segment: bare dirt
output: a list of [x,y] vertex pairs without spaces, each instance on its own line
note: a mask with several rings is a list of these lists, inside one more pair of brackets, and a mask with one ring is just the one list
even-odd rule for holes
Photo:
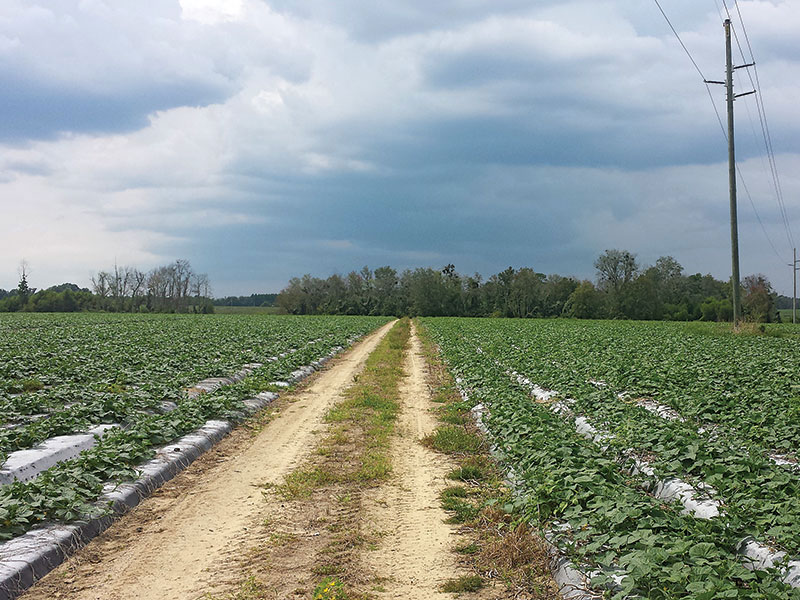
[[445,523],[447,515],[440,505],[439,495],[447,485],[445,476],[455,466],[446,457],[422,445],[421,440],[436,429],[437,420],[432,411],[432,395],[428,383],[427,366],[420,341],[413,329],[409,348],[406,354],[405,370],[407,375],[400,387],[401,414],[397,434],[392,442],[393,476],[390,482],[367,493],[364,502],[368,526],[382,534],[377,550],[364,554],[365,566],[378,576],[386,577],[387,581],[375,592],[378,597],[420,600],[453,597],[438,590],[443,583],[461,574],[451,547],[455,542],[456,527]]
[[[248,547],[264,535],[265,509],[264,488],[278,483],[307,458],[315,447],[326,413],[359,373],[367,357],[391,327],[391,322],[366,338],[279,403],[285,408],[254,437],[241,428],[48,576],[23,596],[24,600],[40,600],[58,598],[82,600],[180,600],[198,598],[212,590],[218,590],[225,577],[219,566],[229,564],[235,555],[239,560]],[[314,537],[313,520],[308,530],[286,534]],[[432,539],[439,540],[442,534],[438,531]]]

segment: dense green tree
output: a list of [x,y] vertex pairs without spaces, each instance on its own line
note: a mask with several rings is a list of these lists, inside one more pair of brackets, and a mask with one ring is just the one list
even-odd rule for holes
[[277,293],[269,294],[252,294],[248,296],[230,296],[214,299],[214,305],[219,306],[254,307],[267,307],[274,306],[277,298]]
[[548,276],[544,284],[544,306],[543,313],[547,316],[559,316],[563,313],[567,303],[571,295],[580,284],[576,279],[569,277],[563,277],[557,274],[553,274]]
[[512,267],[508,267],[507,269],[497,274],[498,287],[495,305],[495,314],[502,316],[508,317],[512,316],[511,307],[511,290],[515,275],[515,271]]
[[462,299],[463,295],[462,282],[461,276],[457,273],[454,264],[448,264],[441,271],[444,294],[442,299],[441,314],[445,315],[456,314],[461,314],[463,310],[463,304]]
[[570,317],[582,319],[591,319],[602,318],[606,316],[605,307],[605,299],[601,291],[596,288],[590,281],[584,281],[577,286],[568,299],[564,308],[564,315]]
[[276,302],[278,306],[288,314],[306,314],[306,295],[302,288],[301,280],[296,277],[290,279],[288,284],[279,294]]
[[2,300],[0,302],[0,312],[16,312],[20,311],[24,308],[24,304],[21,297],[16,293],[16,289],[14,291]]
[[31,294],[35,293],[35,289],[30,289],[28,282],[28,267],[27,263],[24,259],[20,265],[20,277],[17,288],[17,294],[23,307],[26,305]]
[[660,293],[660,274],[656,268],[652,267],[635,279],[626,284],[619,293],[619,299],[617,307],[618,312],[617,316],[623,316],[630,319],[649,320],[661,319],[664,311]]
[[731,320],[729,285],[708,275],[684,275],[682,266],[670,256],[659,258],[654,266],[640,270],[633,255],[626,251],[608,250],[598,260],[598,285],[556,275],[546,276],[526,266],[517,270],[511,267],[485,280],[478,274],[462,277],[451,263],[437,271],[430,268],[407,270],[400,275],[390,267],[381,267],[372,272],[367,267],[344,278],[336,274],[324,280],[308,276],[292,279],[278,297],[278,304],[287,312],[295,314],[333,313],[338,314],[402,314],[436,316],[556,317],[691,320]]
[[599,288],[607,293],[610,314],[614,317],[625,316],[623,303],[626,290],[637,274],[638,268],[634,255],[626,250],[608,249],[597,258],[594,265],[597,272]]
[[320,304],[317,308],[317,312],[329,314],[341,314],[346,312],[347,287],[343,278],[339,274],[335,274],[326,279],[322,288],[323,297]]
[[482,278],[479,273],[475,273],[474,275],[464,278],[463,283],[464,288],[462,302],[462,312],[463,316],[476,317],[484,315],[482,298],[483,294],[482,285]]
[[712,297],[708,297],[700,304],[701,318],[704,321],[730,321],[732,318],[732,307],[730,299],[723,299]]
[[375,307],[376,307],[375,314],[382,315],[393,315],[398,314],[400,306],[398,306],[397,293],[399,282],[397,271],[389,266],[385,266],[379,268],[374,271],[374,275]]
[[742,281],[742,286],[744,293],[742,300],[744,313],[748,320],[755,322],[772,322],[776,320],[777,314],[775,307],[776,303],[776,295],[773,291],[770,283],[764,275],[760,274],[746,276]]
[[623,288],[627,284],[634,278],[638,270],[638,266],[634,257],[636,256],[625,250],[621,251],[616,249],[608,249],[596,259],[594,266],[597,271],[599,285],[601,289],[615,293],[619,293]]
[[533,269],[525,267],[516,272],[512,281],[508,304],[509,317],[525,318],[537,316],[543,316],[544,300],[544,289],[545,274],[536,273]]
[[445,310],[448,294],[448,289],[444,281],[444,277],[441,272],[430,268],[419,268],[412,271],[405,271],[403,281],[408,290],[408,304],[407,313],[414,316],[443,316],[447,314]]

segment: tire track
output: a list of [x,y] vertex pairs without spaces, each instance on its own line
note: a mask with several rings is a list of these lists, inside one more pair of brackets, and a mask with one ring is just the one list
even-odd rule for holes
[[437,420],[431,412],[431,394],[426,381],[425,361],[422,352],[421,343],[413,327],[405,364],[406,377],[400,388],[401,415],[398,425],[399,433],[392,442],[393,480],[367,496],[367,518],[374,528],[384,534],[380,548],[364,557],[368,568],[378,576],[390,579],[386,591],[377,593],[377,597],[422,600],[453,597],[438,590],[445,581],[457,576],[459,569],[451,548],[455,528],[443,522],[448,516],[440,506],[439,493],[446,487],[445,476],[452,467],[447,458],[423,446],[420,441],[437,427]]

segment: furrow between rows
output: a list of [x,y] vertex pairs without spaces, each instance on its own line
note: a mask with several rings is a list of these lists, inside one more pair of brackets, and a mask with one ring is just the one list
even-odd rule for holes
[[[711,519],[722,515],[723,502],[715,499],[698,499],[695,488],[681,479],[659,479],[655,477],[655,471],[649,463],[635,458],[630,451],[628,455],[634,466],[627,471],[632,475],[644,474],[653,480],[653,485],[646,490],[665,502],[679,501],[687,514],[691,514],[700,519]],[[554,390],[547,390],[533,383],[527,377],[507,368],[506,373],[528,390],[532,398],[538,402],[548,404],[552,411],[565,419],[573,421],[577,434],[598,445],[603,452],[607,451],[609,443],[613,438],[610,433],[598,430],[585,416],[575,415],[571,407],[575,404],[574,400],[568,399],[552,401],[561,395]],[[800,587],[800,560],[789,560],[786,552],[775,552],[767,545],[749,537],[741,540],[737,546],[736,550],[742,558],[742,563],[748,568],[761,570],[775,568],[781,570],[781,578],[783,582],[794,587]],[[641,406],[663,418],[668,418],[666,410],[660,410],[656,405]],[[702,484],[704,493],[713,497],[718,495],[717,491],[710,486]]]

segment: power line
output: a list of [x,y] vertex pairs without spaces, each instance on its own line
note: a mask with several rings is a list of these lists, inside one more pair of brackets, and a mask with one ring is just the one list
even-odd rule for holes
[[739,165],[737,163],[736,167],[739,178],[748,198],[750,204],[761,228],[770,246],[777,258],[783,262],[784,258],[779,253],[767,232],[753,201],[750,191],[745,181]]
[[[766,115],[757,67],[752,48],[742,16],[738,0],[734,0],[735,6],[750,55],[750,64],[746,68],[749,80],[756,91],[756,105],[769,166],[769,174],[771,178],[781,218],[790,248],[795,248],[795,244],[788,217],[779,176]],[[732,28],[734,37],[744,64],[748,62],[741,44],[736,28]],[[732,16],[728,7],[726,0],[721,0],[728,18],[732,22]],[[745,103],[751,125],[754,129],[748,104]],[[722,15],[718,0],[714,0],[718,12]],[[753,73],[749,72],[752,65]]]
[[[758,141],[758,135],[756,132],[755,123],[747,99],[746,99],[744,103],[748,119],[754,139]],[[737,169],[741,180],[757,218],[763,230],[766,231],[756,209],[740,169],[738,164]],[[769,168],[768,172],[766,161],[763,155],[761,157],[761,162],[764,173],[768,178],[772,176],[773,184],[775,180],[774,175],[773,164],[770,160]],[[746,58],[738,41],[738,36],[736,36],[736,30],[732,27],[742,59],[743,63],[747,63],[748,59]],[[762,124],[762,136],[764,131],[762,113],[758,104],[758,98],[756,97],[757,108],[759,108],[758,113],[759,119]],[[773,250],[779,258],[781,258],[774,246],[771,239],[767,236]],[[755,87],[748,66],[747,72],[750,77],[751,83]],[[751,62],[754,67],[755,65],[751,49]],[[790,241],[790,247],[794,247],[791,240],[787,237],[787,241]],[[716,3],[719,11],[719,5],[716,0],[715,1],[715,5]],[[783,219],[783,212],[780,213]],[[769,152],[767,152],[767,156],[769,157]],[[776,194],[777,196],[777,189]]]
[[[727,143],[728,137],[727,132],[712,93],[708,82],[701,69],[664,10],[658,0],[654,0],[655,3],[671,30],[696,70],[704,84],[722,132],[723,136]],[[756,208],[740,167],[736,163],[736,168],[738,177],[741,181],[753,211],[770,246],[778,258],[783,262],[784,260],[780,255],[770,237]],[[730,15],[725,0],[722,1],[726,11]],[[715,0],[718,12],[721,12],[718,1]],[[784,211],[783,213],[785,226],[787,223]],[[742,52],[741,45],[739,45],[740,52]]]
[[[739,165],[737,163],[736,167],[739,179],[744,189],[749,202],[763,233],[776,257],[783,262],[783,258],[779,253],[770,237],[760,216],[757,210],[751,194]],[[727,133],[719,112],[710,90],[710,86],[707,82],[705,86],[708,92],[718,120],[723,136],[727,143]],[[747,112],[755,138],[755,126],[750,112],[748,107]],[[718,0],[714,0],[718,12],[722,18],[722,11],[720,6]],[[766,166],[764,166],[766,173]]]
[[[735,6],[750,55],[750,60],[755,76],[750,71],[749,66],[746,70],[751,84],[756,91],[756,104],[765,147],[769,163],[771,176],[779,211],[790,248],[796,247],[790,225],[784,199],[776,162],[770,133],[763,101],[763,97],[752,48],[741,13],[738,0],[734,0]],[[743,50],[737,31],[733,28],[734,37],[740,53],[744,62],[748,62]],[[726,0],[721,0],[728,18],[732,19]]]
[[713,95],[704,75],[698,64],[685,44],[660,4],[658,0],[654,0],[655,3],[674,35],[703,81],[713,108],[722,131],[727,140],[727,134],[721,116],[714,100]]
[[[790,247],[794,247],[794,241],[789,224],[776,164],[769,130],[764,107],[762,94],[753,52],[737,0],[734,0],[742,29],[750,54],[749,65],[745,68],[751,84],[756,91],[756,105],[765,146],[770,168],[770,174],[772,178],[779,210]],[[749,62],[745,55],[736,28],[732,26],[733,35],[744,64]],[[721,0],[728,18],[732,22],[732,16],[728,7],[726,0]],[[753,73],[749,70],[753,67]]]
[[[742,29],[751,57],[754,56],[752,48],[742,16],[738,2],[738,0],[734,0],[735,7],[737,12]],[[754,71],[756,71],[756,80],[757,78],[757,69],[754,65]]]
[[[764,114],[756,99],[758,109],[759,121],[761,125],[762,135],[765,141],[765,145],[769,169],[765,166],[763,156],[761,157],[762,167],[770,180],[774,190],[779,212],[788,244],[790,249],[795,246],[790,226],[777,171],[777,167],[773,153],[770,147],[769,139],[765,129],[764,120]],[[754,121],[747,102],[744,103],[747,110],[748,117],[754,137],[759,138],[755,132]],[[757,210],[755,215],[758,217]]]
[[702,72],[697,63],[682,40],[680,36],[661,6],[658,0],[654,0],[655,3],[664,17],[673,33],[679,42],[685,52],[694,66],[700,76],[704,80],[706,79]]
[[715,5],[718,13],[720,17],[721,18],[719,19],[724,21],[725,17],[723,14],[722,9],[720,5],[718,0],[714,0]]

